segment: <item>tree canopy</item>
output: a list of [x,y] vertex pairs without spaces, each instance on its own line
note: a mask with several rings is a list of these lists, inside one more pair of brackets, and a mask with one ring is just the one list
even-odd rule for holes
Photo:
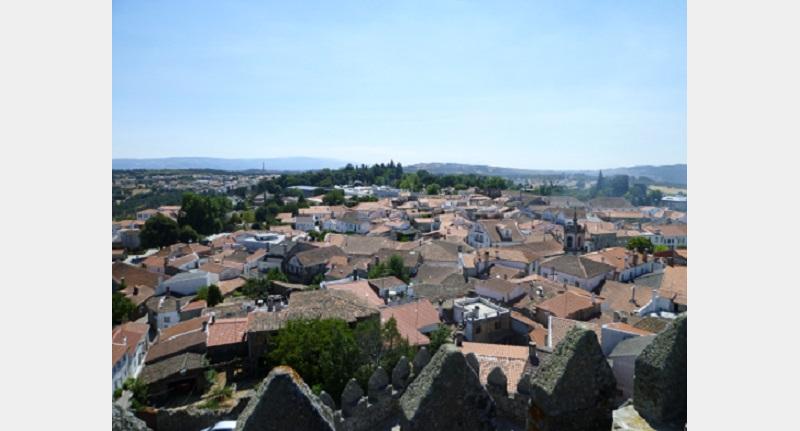
[[162,214],[158,213],[149,218],[145,223],[140,233],[140,237],[141,245],[146,248],[158,248],[174,244],[179,241],[182,232],[177,222]]
[[182,226],[190,226],[199,233],[205,235],[209,235],[221,232],[225,225],[227,213],[232,210],[232,205],[229,199],[224,196],[209,196],[192,193],[185,193],[183,197],[178,223]]
[[650,239],[641,236],[637,236],[628,240],[627,245],[627,249],[631,250],[635,250],[641,253],[653,253],[654,247]]

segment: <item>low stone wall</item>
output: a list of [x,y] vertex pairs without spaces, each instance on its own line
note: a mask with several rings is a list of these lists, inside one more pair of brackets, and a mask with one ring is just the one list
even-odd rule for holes
[[228,409],[218,410],[200,409],[193,407],[178,409],[159,409],[155,414],[155,424],[154,431],[171,431],[200,430],[212,426],[219,421],[228,420],[236,420],[244,409],[250,398],[239,398],[237,404]]

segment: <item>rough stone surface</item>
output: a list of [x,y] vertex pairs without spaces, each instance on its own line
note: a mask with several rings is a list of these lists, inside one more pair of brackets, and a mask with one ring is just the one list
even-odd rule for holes
[[385,370],[381,367],[378,367],[368,381],[368,396],[370,402],[376,402],[379,400],[391,395],[391,390],[388,386],[390,382],[389,377]]
[[503,394],[507,394],[507,378],[506,376],[500,367],[495,367],[489,374],[487,378],[487,383],[497,389]]
[[603,354],[594,332],[576,327],[569,331],[565,338],[558,345],[548,361],[543,364],[531,382],[531,406],[528,413],[528,429],[542,431],[602,430],[607,431],[612,427],[612,405],[616,389],[616,383],[612,372]]
[[335,402],[330,394],[329,395],[326,391],[322,390],[318,398],[319,398],[322,403],[332,410],[336,410],[336,407]]
[[364,394],[362,389],[358,383],[354,378],[351,378],[345,387],[341,396],[341,404],[342,412],[345,417],[351,416]]
[[334,431],[333,412],[316,397],[298,374],[291,367],[281,366],[273,369],[259,387],[243,412],[237,420],[237,431],[276,431],[281,430]]
[[427,364],[430,360],[431,356],[426,347],[422,346],[415,356],[413,362],[413,368],[415,375],[418,375],[421,371]]
[[486,390],[480,383],[478,376],[469,366],[464,356],[454,344],[446,344],[441,347],[428,364],[409,386],[400,399],[402,430],[423,430],[456,429],[464,431],[494,429],[495,409],[494,401]]
[[634,406],[641,416],[652,424],[660,424],[680,426],[686,423],[687,413],[687,320],[685,312],[677,318],[667,329],[658,335],[644,350],[637,359],[635,364],[634,385]]
[[392,372],[392,384],[396,390],[401,390],[407,386],[410,375],[410,368],[408,360],[405,356],[402,356],[394,368]]
[[517,385],[517,393],[521,394],[530,395],[532,390],[531,386],[531,382],[532,376],[526,373],[522,375]]
[[480,364],[478,360],[476,355],[471,352],[466,355],[466,360],[468,364],[474,371],[477,375],[480,375]]
[[231,408],[214,410],[197,408],[193,406],[187,408],[165,409],[159,409],[155,415],[155,429],[159,431],[168,431],[199,430],[211,427],[219,421],[228,420],[235,420],[242,412],[248,403],[249,398],[239,398]]
[[145,422],[135,416],[129,411],[118,405],[112,403],[112,431],[150,431]]

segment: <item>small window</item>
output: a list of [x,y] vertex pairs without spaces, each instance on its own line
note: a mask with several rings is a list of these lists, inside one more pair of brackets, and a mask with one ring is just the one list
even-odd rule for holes
[[170,317],[168,316],[164,316],[163,320],[165,323],[169,323],[170,321]]
[[476,326],[475,324],[475,334],[480,334],[481,332],[481,327],[478,323]]

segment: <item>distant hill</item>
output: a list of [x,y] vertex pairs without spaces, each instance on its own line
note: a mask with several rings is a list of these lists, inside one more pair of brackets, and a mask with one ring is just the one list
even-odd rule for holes
[[[476,165],[449,163],[422,163],[405,166],[405,170],[412,172],[423,169],[434,174],[471,174],[510,177],[518,177],[548,175],[579,174],[594,176],[598,174],[598,170],[557,170],[535,169],[523,169],[496,167],[484,165]],[[603,169],[604,176],[627,175],[638,177],[647,177],[658,183],[664,183],[680,185],[685,185],[687,181],[687,164],[677,164],[675,165],[651,166],[649,165],[617,168]]]
[[232,159],[197,157],[174,157],[170,158],[134,159],[112,159],[112,169],[210,169],[231,171],[258,170],[262,169],[262,164],[267,171],[299,171],[323,169],[327,168],[332,169],[344,167],[348,162],[333,159],[302,157],[251,159]]

